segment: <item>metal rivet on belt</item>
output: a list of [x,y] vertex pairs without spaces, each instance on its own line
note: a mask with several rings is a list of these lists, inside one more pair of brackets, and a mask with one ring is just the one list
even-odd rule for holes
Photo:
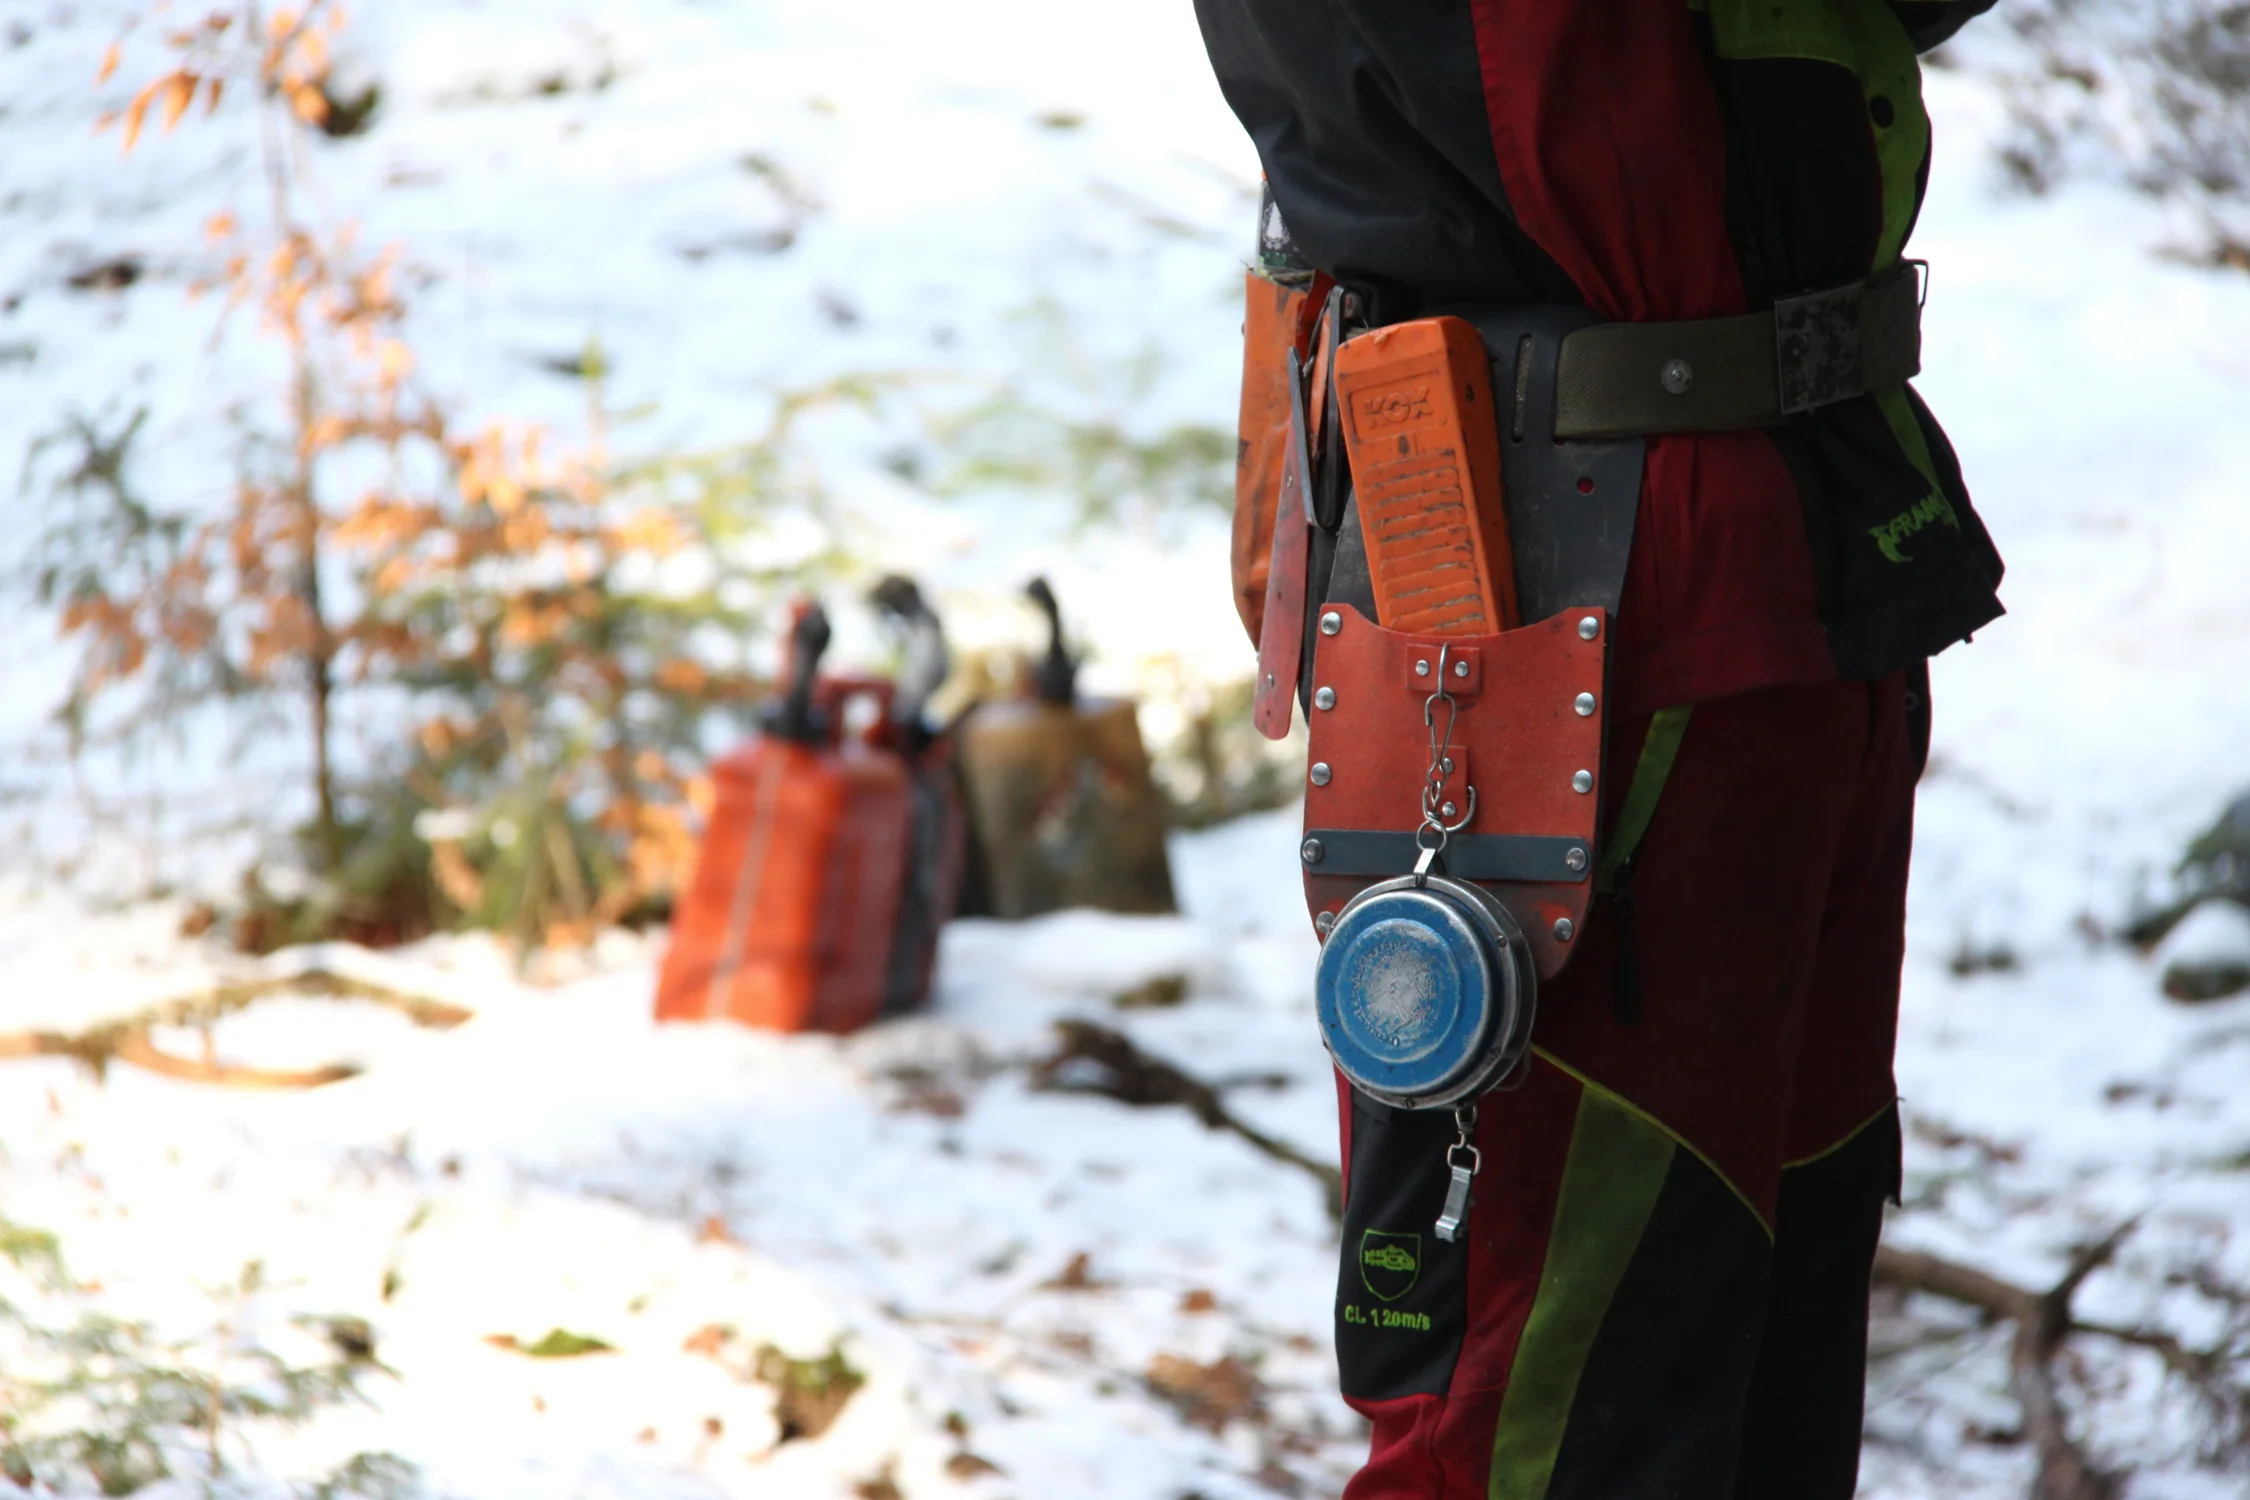
[[1332,932],[1337,923],[1337,914],[1330,911],[1322,911],[1315,916],[1314,924],[1317,931],[1323,939]]
[[1320,863],[1325,856],[1325,847],[1318,838],[1308,838],[1303,841],[1300,851],[1302,861],[1307,865]]
[[1582,794],[1588,793],[1593,789],[1594,779],[1593,775],[1589,770],[1581,769],[1573,774],[1571,781],[1574,791]]
[[1419,677],[1427,677],[1430,672],[1430,663],[1424,659],[1415,661],[1414,668],[1415,675]]
[[1449,777],[1455,769],[1455,763],[1450,756],[1441,758],[1440,763],[1441,774]]
[[1314,763],[1309,769],[1309,778],[1312,784],[1317,787],[1324,787],[1331,782],[1331,767],[1326,763]]
[[1584,871],[1588,862],[1587,851],[1581,847],[1573,847],[1566,851],[1564,862],[1569,870],[1575,873]]
[[1581,692],[1574,701],[1575,712],[1582,717],[1590,716],[1594,713],[1596,706],[1596,700],[1595,695],[1589,692]]
[[1684,358],[1675,357],[1666,361],[1660,370],[1660,382],[1666,391],[1675,396],[1685,395],[1693,384],[1694,374],[1692,367]]
[[1553,925],[1553,934],[1557,941],[1566,942],[1570,941],[1574,934],[1575,929],[1572,920],[1565,917],[1557,919]]
[[1450,819],[1456,816],[1458,811],[1455,803],[1448,801],[1442,804],[1440,809],[1441,813],[1445,818]]
[[1327,611],[1321,615],[1319,625],[1322,634],[1330,636],[1337,635],[1340,631],[1342,624],[1340,613],[1335,611]]
[[1469,674],[1470,668],[1466,659],[1454,663],[1454,677],[1459,678],[1466,678]]
[[1315,706],[1322,710],[1328,710],[1334,707],[1336,700],[1336,695],[1332,687],[1322,686],[1316,689],[1313,699]]
[[1597,638],[1600,630],[1600,623],[1597,617],[1591,616],[1585,616],[1578,623],[1578,633],[1582,639],[1591,641]]

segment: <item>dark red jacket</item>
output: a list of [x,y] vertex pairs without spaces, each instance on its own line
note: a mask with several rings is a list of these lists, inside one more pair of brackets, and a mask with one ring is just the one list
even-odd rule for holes
[[[1222,89],[1255,142],[1280,214],[1307,261],[1362,292],[1380,322],[1442,304],[1532,302],[1584,305],[1617,320],[1721,317],[1772,304],[1774,297],[1846,284],[1896,263],[1920,203],[1930,156],[1916,58],[1994,0],[1445,0],[1443,0],[1196,0],[1199,19]],[[2000,561],[1970,505],[1949,445],[1919,399],[1903,391],[1854,399],[1761,431],[1651,438],[1638,529],[1620,617],[1614,695],[1622,714],[1779,684],[1878,676],[1916,663],[1997,617]]]

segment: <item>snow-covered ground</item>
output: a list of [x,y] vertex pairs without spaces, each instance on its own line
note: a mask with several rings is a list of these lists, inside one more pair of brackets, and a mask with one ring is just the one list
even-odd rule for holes
[[[468,1495],[840,1494],[888,1469],[904,1493],[1246,1497],[1292,1473],[1318,1494],[1348,1473],[1358,1426],[1336,1397],[1325,1325],[1334,1240],[1318,1183],[1185,1115],[1033,1088],[1028,1064],[1051,1049],[1050,1021],[1071,1014],[1127,1025],[1148,1049],[1225,1080],[1231,1105],[1264,1128],[1318,1149],[1334,1100],[1301,989],[1313,944],[1284,881],[1295,836],[1281,815],[1181,840],[1183,919],[1066,914],[1021,928],[966,922],[949,931],[936,1013],[838,1042],[649,1024],[650,951],[616,939],[590,974],[550,991],[527,990],[482,940],[342,958],[352,976],[478,1010],[473,1022],[435,1034],[363,1001],[268,1001],[214,1029],[219,1053],[285,1067],[356,1060],[364,1075],[308,1094],[258,1095],[175,1084],[119,1068],[100,1086],[64,1067],[16,1063],[0,1091],[0,1205],[9,1219],[58,1231],[73,1276],[100,1284],[93,1306],[155,1321],[162,1339],[202,1336],[227,1309],[207,1295],[259,1258],[267,1287],[235,1338],[286,1334],[292,1313],[367,1318],[385,1371],[362,1382],[375,1409],[340,1411],[291,1440],[260,1436],[255,1460],[279,1472],[323,1472],[357,1450],[394,1450],[426,1466],[431,1493]],[[0,918],[9,1021],[82,1023],[110,995],[130,1007],[168,986],[209,984],[149,910],[53,943],[51,915],[30,907]],[[837,1343],[870,1381],[820,1439],[776,1445],[771,1390],[748,1377],[763,1342],[809,1358]],[[1254,1371],[1260,1412],[1218,1436],[1188,1425],[1144,1380],[1159,1356]],[[539,1361],[486,1343],[508,1333],[527,1346],[557,1327],[614,1345],[615,1353]],[[1113,993],[1166,974],[1188,979],[1177,1008],[1116,1013]],[[1001,1472],[958,1480],[946,1468],[965,1451]]]
[[[582,973],[531,986],[476,940],[329,962],[476,1013],[444,1032],[359,1001],[271,1001],[217,1025],[220,1054],[277,1067],[357,1059],[362,1075],[308,1094],[201,1089],[118,1067],[99,1085],[61,1060],[0,1063],[0,1217],[54,1231],[80,1287],[39,1306],[138,1317],[197,1357],[230,1340],[315,1356],[292,1313],[363,1317],[376,1343],[366,1397],[293,1435],[250,1428],[252,1474],[311,1476],[355,1451],[393,1449],[420,1465],[433,1495],[885,1493],[1111,1497],[1332,1494],[1353,1461],[1356,1422],[1332,1394],[1326,1323],[1334,1248],[1316,1184],[1184,1115],[1033,1088],[1053,1019],[1095,1017],[1228,1088],[1239,1113],[1315,1155],[1331,1140],[1332,1097],[1312,1023],[1287,813],[1175,840],[1185,916],[955,927],[931,1015],[841,1042],[650,1026],[651,950],[614,938]],[[538,365],[599,335],[616,365],[618,405],[652,403],[651,444],[738,437],[773,390],[852,370],[1029,383],[1068,410],[1115,409],[1138,428],[1231,420],[1237,289],[1256,166],[1206,75],[1186,7],[1097,13],[1002,0],[809,7],[392,0],[362,8],[353,63],[383,81],[384,113],[366,138],[322,148],[321,190],[373,240],[400,237],[437,276],[417,297],[416,340],[431,368],[491,416],[571,423],[582,394]],[[2083,1292],[2088,1316],[2210,1339],[2222,1317],[2191,1268],[2250,1280],[2250,998],[2181,1008],[2114,934],[2193,833],[2250,777],[2250,452],[2250,282],[2156,259],[2157,218],[2107,189],[2000,201],[1979,153],[1997,107],[1971,77],[1932,76],[1940,151],[1915,248],[1935,264],[1924,381],[2010,565],[2009,617],[1936,664],[1937,754],[1922,797],[1899,1073],[1910,1116],[1908,1202],[1891,1237],[2043,1286],[2075,1247],[2138,1215],[2119,1259]],[[226,469],[210,415],[263,378],[259,352],[183,301],[203,216],[234,194],[253,207],[250,120],[225,110],[123,160],[90,123],[114,99],[89,83],[116,12],[43,0],[0,18],[0,466],[69,411],[149,402],[148,453],[174,484],[216,486]],[[1019,497],[935,501],[841,445],[830,484],[875,564],[909,563],[939,585],[972,636],[1013,628],[991,598],[1034,569],[1056,576],[1114,684],[1146,683],[1176,661],[1213,680],[1248,668],[1225,596],[1222,519],[1136,517],[1092,533]],[[182,938],[164,905],[104,913],[14,879],[0,898],[0,1026],[78,1027],[206,986],[227,961]],[[1888,1361],[1873,1396],[1865,1493],[1887,1500],[2024,1493],[2000,1332],[1971,1330]],[[2199,1472],[2200,1409],[2149,1353],[2092,1343],[2079,1429],[2142,1499],[2239,1494],[2243,1476]],[[813,1357],[836,1343],[869,1380],[827,1434],[779,1445],[757,1346]],[[25,735],[57,680],[35,623],[15,615],[0,648],[0,733]],[[1259,1404],[1211,1433],[1147,1380],[1164,1355]],[[124,293],[71,291],[70,273],[130,251],[151,269]],[[1118,1011],[1111,996],[1172,972],[1190,980],[1180,1007]],[[614,1352],[540,1360],[513,1349],[560,1327]],[[748,154],[779,166],[819,207],[792,207]],[[263,1289],[220,1295],[255,1258]]]

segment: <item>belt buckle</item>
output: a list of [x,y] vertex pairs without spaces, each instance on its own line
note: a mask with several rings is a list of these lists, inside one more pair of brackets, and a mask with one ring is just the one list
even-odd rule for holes
[[1840,287],[1776,299],[1774,311],[1779,409],[1783,415],[1794,415],[1865,392],[1860,313],[1866,284],[1857,282]]

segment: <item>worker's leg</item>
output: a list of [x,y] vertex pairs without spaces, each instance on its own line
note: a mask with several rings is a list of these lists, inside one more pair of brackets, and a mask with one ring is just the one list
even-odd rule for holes
[[[1620,921],[1598,906],[1573,966],[1541,994],[1536,1059],[1520,1089],[1481,1101],[1478,1137],[1484,1160],[1463,1245],[1435,1241],[1451,1117],[1387,1112],[1354,1100],[1338,1340],[1346,1395],[1375,1422],[1372,1460],[1346,1492],[1354,1500],[1460,1497],[1721,1500],[1732,1493],[1738,1436],[1760,1347],[1801,1014],[1828,906],[1826,892],[1867,754],[1869,697],[1864,685],[1762,692],[1698,707],[1632,881],[1639,1006],[1619,1005]],[[1638,726],[1620,726],[1621,764],[1638,754]]]
[[1447,1245],[1432,1232],[1447,1185],[1443,1156],[1454,1135],[1450,1113],[1398,1111],[1350,1097],[1351,1179],[1336,1336],[1347,1396],[1376,1422],[1371,1462],[1346,1491],[1349,1500],[1622,1495],[1618,1480],[1661,1474],[1681,1497],[1725,1494],[1741,1392],[1756,1350],[1768,1249],[1763,1229],[1711,1169],[1627,1104],[1540,1057],[1520,1089],[1482,1102],[1478,1131],[1483,1160],[1464,1242]]
[[1864,1399],[1870,1273],[1882,1222],[1883,1202],[1897,1182],[1899,1143],[1895,1104],[1829,1154],[1784,1170],[1767,1312],[1742,1427],[1734,1493],[1738,1500],[1849,1500],[1856,1488]]
[[1915,770],[1904,683],[1894,679],[1870,685],[1869,754],[1830,887],[1819,952],[1807,992],[1778,1209],[1770,1307],[1745,1415],[1736,1500],[1848,1500],[1855,1491],[1863,1414],[1869,1282],[1886,1199],[1898,1191],[1901,1143],[1895,1099],[1869,1118],[1861,1112],[1870,1096],[1889,1100],[1903,942]]

